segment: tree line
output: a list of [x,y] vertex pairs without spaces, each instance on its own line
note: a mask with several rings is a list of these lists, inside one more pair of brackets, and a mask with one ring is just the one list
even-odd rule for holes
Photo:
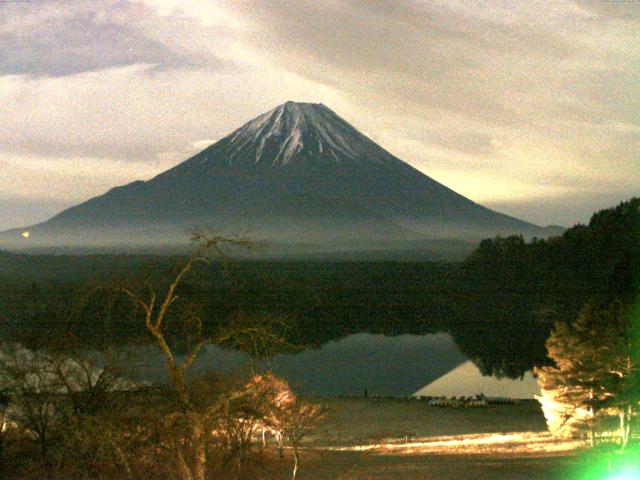
[[[638,289],[638,198],[615,207],[595,213],[588,225],[576,225],[559,237],[527,241],[517,236],[484,240],[464,263],[404,262],[230,261],[224,269],[218,264],[203,266],[183,283],[182,300],[197,304],[202,312],[204,330],[214,331],[222,320],[238,314],[294,318],[300,327],[291,339],[295,344],[314,346],[357,332],[390,334],[450,332],[463,352],[475,361],[484,373],[517,377],[533,367],[550,363],[544,344],[556,321],[571,322],[591,299],[620,297],[628,303]],[[107,290],[96,291],[93,286],[136,278],[152,282],[171,275],[173,266],[185,258],[129,255],[59,256],[28,256],[0,254],[0,328],[5,337],[37,342],[41,332],[56,329],[70,331],[87,342],[122,343],[147,335],[126,301]]]
[[[466,262],[467,269],[477,280],[480,292],[503,306],[501,314],[507,317],[524,311],[526,322],[539,325],[541,334],[548,329],[540,354],[547,356],[547,365],[538,360],[536,371],[542,391],[540,400],[551,431],[559,436],[584,437],[593,445],[612,442],[624,448],[630,442],[640,407],[640,312],[638,303],[640,291],[640,199],[634,198],[615,207],[594,213],[588,225],[578,225],[565,232],[561,237],[527,242],[521,237],[500,238],[483,241]],[[512,310],[519,303],[523,308]]]

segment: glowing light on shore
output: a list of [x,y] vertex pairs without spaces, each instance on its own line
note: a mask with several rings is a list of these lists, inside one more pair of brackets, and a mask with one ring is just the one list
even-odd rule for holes
[[573,451],[583,446],[583,442],[579,440],[572,441],[558,438],[546,432],[513,432],[509,433],[490,433],[440,436],[408,439],[382,439],[379,443],[336,447],[326,447],[327,450],[340,451],[372,451],[382,455],[387,454],[426,454],[431,453],[468,455],[473,454],[511,454],[556,453]]
[[30,233],[29,231],[25,231],[21,233],[21,236],[26,239],[28,239],[30,237]]
[[637,469],[632,471],[628,470],[624,472],[620,472],[615,474],[607,479],[608,480],[634,480],[640,478],[640,469]]
[[633,447],[628,447],[622,451],[618,449],[598,450],[594,452],[588,452],[583,458],[582,465],[574,476],[570,476],[571,480],[635,480],[640,479],[640,447],[634,445]]

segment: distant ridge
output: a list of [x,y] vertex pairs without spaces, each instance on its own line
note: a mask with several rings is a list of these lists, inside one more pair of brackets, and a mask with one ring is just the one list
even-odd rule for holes
[[[58,214],[44,223],[0,233],[0,247],[13,248],[41,246],[119,246],[172,245],[186,240],[186,231],[195,226],[208,226],[229,232],[248,231],[273,242],[297,242],[338,247],[346,243],[383,248],[391,242],[412,242],[428,239],[452,239],[472,241],[497,235],[517,234],[544,237],[562,232],[556,228],[543,228],[483,207],[449,189],[390,154],[322,104],[287,102],[257,117],[194,156],[148,181],[138,181],[118,187]],[[23,231],[29,231],[29,238],[20,237]]]

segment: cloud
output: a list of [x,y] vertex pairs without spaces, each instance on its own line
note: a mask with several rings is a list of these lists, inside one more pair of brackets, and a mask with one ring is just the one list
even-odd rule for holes
[[[98,189],[158,173],[168,165],[185,159],[211,139],[221,138],[244,122],[287,100],[322,102],[397,156],[470,198],[525,212],[529,201],[537,219],[540,205],[597,192],[603,201],[637,191],[640,173],[636,166],[640,150],[640,83],[636,80],[640,54],[640,8],[634,4],[566,0],[517,3],[507,0],[374,0],[363,2],[295,0],[114,0],[47,3],[34,0],[26,4],[2,4],[0,19],[0,152],[28,165],[49,158],[83,165],[130,163],[123,176],[104,169],[104,182],[98,185],[86,177],[73,177],[87,195],[102,193]],[[547,223],[571,223],[571,212],[551,207]],[[37,182],[25,188],[24,198],[37,195]],[[0,192],[8,190],[7,180],[0,179]],[[59,196],[74,197],[60,189]]]
[[114,157],[125,160],[154,162],[159,152],[176,151],[188,154],[194,142],[209,138],[220,138],[258,114],[286,101],[291,94],[294,98],[316,100],[328,97],[329,102],[337,96],[331,90],[294,75],[257,69],[230,72],[204,69],[156,71],[149,73],[153,66],[143,64],[61,77],[34,78],[25,76],[0,76],[0,101],[4,107],[0,112],[0,151],[27,154],[61,156]]
[[[638,194],[637,189],[631,189],[612,192],[592,190],[569,191],[552,196],[538,197],[521,201],[514,200],[504,201],[498,199],[486,201],[485,205],[498,211],[541,225],[553,224],[570,227],[578,223],[588,223],[594,212],[616,205],[622,201]],[[550,218],[559,220],[550,222]]]
[[212,139],[202,139],[204,140],[199,140],[192,143],[191,148],[197,152],[202,150],[208,147],[216,142],[216,140]]
[[[10,172],[11,182],[0,185],[0,198],[9,199],[26,198],[30,200],[49,200],[57,202],[83,201],[94,195],[104,193],[115,185],[129,183],[132,178],[148,179],[157,172],[159,166],[143,162],[135,163],[103,158],[98,159],[82,157],[82,158],[23,157],[4,154],[0,154],[0,171]],[[160,168],[168,168],[168,164]]]
[[[626,196],[640,180],[640,172],[635,166],[640,150],[634,127],[640,123],[640,85],[635,78],[640,52],[635,46],[640,40],[640,9],[635,6],[580,4],[571,1],[518,3],[503,1],[420,2],[379,0],[371,2],[255,2],[244,11],[257,25],[259,41],[240,39],[261,56],[281,68],[335,87],[352,100],[351,112],[357,120],[367,119],[366,130],[375,132],[389,150],[476,201],[515,201],[557,198],[559,193],[601,191]],[[585,129],[585,122],[596,125]]]
[[7,19],[0,26],[0,74],[43,76],[63,76],[121,66],[133,65],[143,63],[155,65],[159,68],[172,68],[216,64],[215,57],[198,55],[193,52],[187,52],[154,37],[143,26],[154,20],[155,15],[153,10],[142,5],[126,1],[108,1],[99,3],[78,2],[74,8],[70,2],[58,2],[51,4],[36,2],[6,3],[2,7]]
[[0,211],[5,213],[0,215],[0,231],[31,225],[41,222],[49,218],[63,210],[73,205],[71,202],[34,199],[24,198],[24,195],[17,198],[4,198],[0,197]]
[[202,69],[156,71],[149,75],[150,65],[136,65],[60,77],[0,76],[0,125],[0,172],[11,172],[0,177],[0,225],[14,227],[45,219],[52,214],[51,205],[68,207],[105,192],[113,187],[139,179],[147,180],[193,155],[198,149],[207,146],[253,116],[287,100],[289,95],[302,100],[337,99],[336,94],[328,89],[291,74],[280,74],[258,69],[245,69],[241,73]]

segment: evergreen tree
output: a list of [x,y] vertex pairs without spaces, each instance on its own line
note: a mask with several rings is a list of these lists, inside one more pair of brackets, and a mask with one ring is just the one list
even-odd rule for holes
[[620,416],[620,444],[625,447],[631,435],[631,421],[639,406],[640,396],[636,387],[638,372],[638,340],[629,307],[618,300],[607,305],[592,303],[587,305],[572,324],[560,323],[556,324],[546,344],[549,356],[556,365],[536,369],[542,393],[539,398],[552,433],[563,436],[575,436],[588,430],[592,444],[595,444],[597,427],[613,415]]

